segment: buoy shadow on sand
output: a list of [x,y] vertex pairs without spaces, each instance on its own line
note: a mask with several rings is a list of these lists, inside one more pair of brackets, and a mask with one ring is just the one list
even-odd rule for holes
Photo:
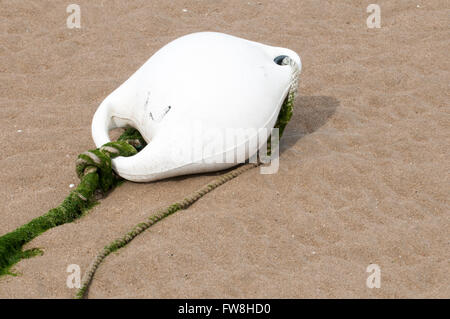
[[328,96],[298,96],[295,101],[293,115],[285,130],[280,142],[280,155],[291,148],[303,137],[316,131],[325,124],[333,115],[341,103],[336,98]]

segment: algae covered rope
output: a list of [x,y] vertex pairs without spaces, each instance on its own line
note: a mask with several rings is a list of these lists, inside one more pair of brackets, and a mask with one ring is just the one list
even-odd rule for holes
[[90,150],[79,155],[77,160],[76,171],[80,181],[79,185],[69,194],[59,206],[50,210],[45,214],[32,220],[28,223],[0,237],[0,275],[13,274],[10,270],[11,267],[22,259],[38,255],[43,253],[38,249],[32,249],[23,251],[23,246],[42,233],[49,229],[72,221],[78,218],[95,203],[95,193],[99,188],[103,193],[115,187],[121,178],[114,174],[111,165],[111,159],[120,156],[130,156],[134,155],[145,146],[145,142],[139,132],[133,129],[127,129],[118,139],[116,142],[111,142],[104,145],[99,149]]

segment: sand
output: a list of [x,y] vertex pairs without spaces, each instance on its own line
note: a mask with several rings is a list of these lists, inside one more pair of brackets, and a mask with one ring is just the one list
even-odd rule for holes
[[[78,184],[74,164],[77,154],[94,146],[90,133],[91,119],[100,102],[137,69],[161,46],[182,35],[198,31],[219,31],[261,42],[291,48],[301,55],[304,65],[294,116],[283,137],[279,173],[262,176],[257,168],[248,172],[204,197],[186,211],[179,212],[154,226],[121,250],[107,258],[98,270],[89,293],[89,298],[200,298],[213,297],[236,298],[450,298],[449,144],[450,140],[448,3],[444,1],[376,1],[381,7],[381,29],[367,29],[366,22],[368,1],[134,1],[75,1],[81,8],[81,29],[67,29],[66,24],[68,1],[21,1],[3,0],[0,4],[0,118],[2,151],[0,157],[0,235],[10,231],[58,205],[70,191],[69,184]],[[119,187],[86,215],[75,222],[51,229],[25,246],[43,248],[44,255],[19,262],[13,269],[21,275],[0,278],[0,298],[70,298],[76,291],[66,286],[67,265],[77,264],[84,270],[99,249],[159,208],[168,205],[211,180],[214,173],[142,184],[128,182]],[[381,288],[368,289],[366,266],[375,263],[381,268]]]

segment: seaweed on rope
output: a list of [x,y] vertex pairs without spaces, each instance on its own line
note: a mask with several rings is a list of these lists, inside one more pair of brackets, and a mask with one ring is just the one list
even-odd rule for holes
[[121,178],[114,174],[111,165],[111,158],[119,156],[130,156],[135,154],[147,144],[136,129],[129,128],[121,135],[116,142],[110,142],[98,149],[88,151],[80,154],[77,160],[76,170],[80,180],[79,184],[63,201],[59,206],[50,210],[45,214],[32,220],[26,224],[0,237],[0,275],[15,275],[11,270],[12,266],[21,260],[42,254],[41,250],[37,248],[23,251],[23,246],[47,230],[60,225],[71,222],[80,217],[88,210],[96,204],[95,193],[99,188],[103,193],[111,190],[121,182]]

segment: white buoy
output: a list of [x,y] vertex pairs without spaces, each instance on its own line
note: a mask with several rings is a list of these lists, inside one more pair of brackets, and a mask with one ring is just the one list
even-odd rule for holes
[[[103,101],[94,115],[92,126],[92,133],[95,144],[99,147],[110,141],[108,133],[112,128],[130,126],[139,130],[148,145],[134,157],[118,157],[112,160],[113,169],[123,178],[133,181],[151,181],[174,176],[220,170],[236,165],[239,150],[245,149],[242,158],[249,159],[261,146],[255,133],[273,128],[282,104],[294,84],[301,67],[300,57],[292,50],[270,46],[220,33],[202,32],[184,36],[169,43],[158,51],[127,80]],[[242,140],[235,140],[242,130],[249,132]],[[280,63],[286,55],[291,63],[287,65]],[[234,143],[226,140],[230,135]]]

